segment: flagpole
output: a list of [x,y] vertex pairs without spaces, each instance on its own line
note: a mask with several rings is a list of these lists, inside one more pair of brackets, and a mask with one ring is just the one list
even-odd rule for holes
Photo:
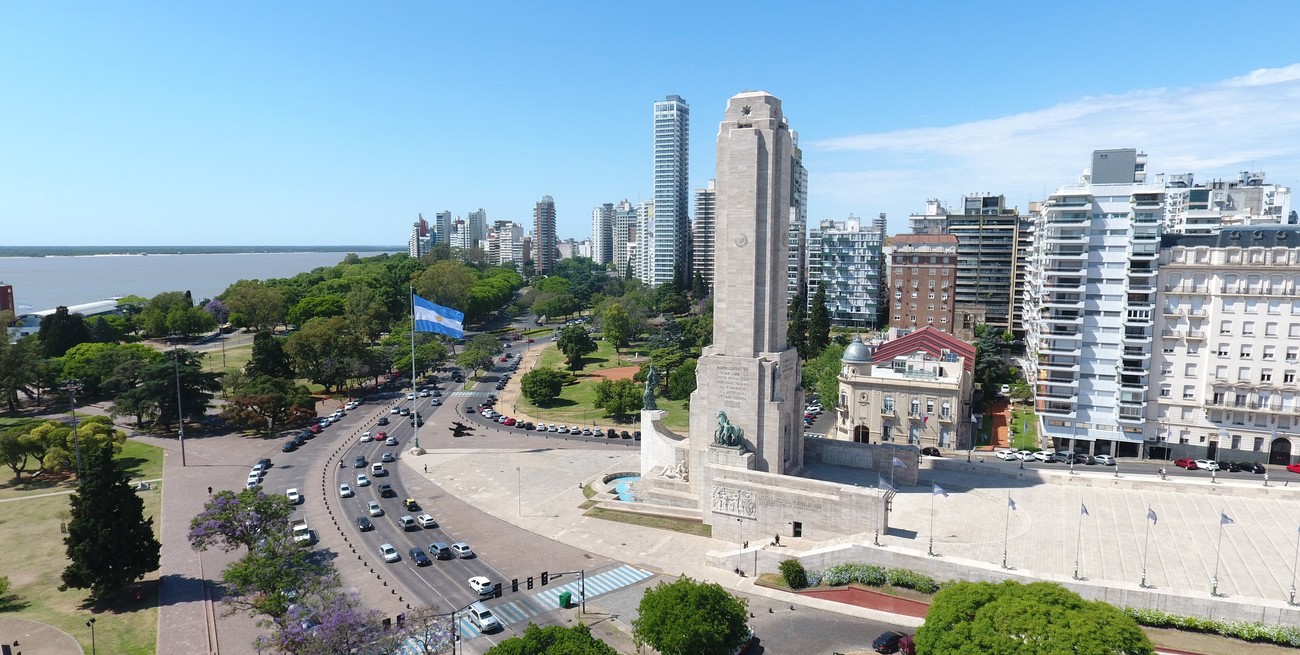
[[1004,569],[1009,570],[1010,568],[1007,563],[1009,532],[1009,523],[1012,507],[1012,503],[1009,490],[1008,489],[1007,500],[1006,516],[1004,532],[1004,547],[1001,567]]
[[895,486],[894,485],[894,472],[897,467],[893,463],[896,459],[895,450],[893,444],[891,442],[891,459],[890,472],[891,470],[890,483],[891,487]]
[[418,408],[418,395],[416,391],[416,364],[415,343],[416,323],[413,284],[408,287],[410,297],[411,309],[411,356],[412,376],[411,378],[413,399],[412,404],[412,420],[414,428],[414,440],[413,445],[416,449],[420,448],[419,441],[419,428],[421,420],[417,410]]
[[1288,605],[1297,605],[1296,600],[1296,588],[1297,568],[1300,567],[1300,528],[1298,528],[1296,552],[1293,562],[1293,576],[1290,591]]
[[1212,588],[1211,595],[1216,597],[1220,596],[1218,589],[1218,577],[1220,562],[1221,548],[1222,538],[1224,530],[1224,516],[1226,516],[1226,512],[1221,513],[1221,519],[1219,523],[1219,532],[1216,547],[1216,560],[1214,576],[1212,579]]
[[1146,528],[1144,540],[1144,546],[1142,558],[1142,577],[1140,583],[1140,588],[1150,588],[1146,581],[1147,573],[1147,557],[1149,549],[1149,537],[1151,522],[1149,518],[1146,518]]
[[936,495],[932,489],[930,508],[930,530],[928,555],[934,557],[935,553],[933,549],[934,521],[934,496]]
[[1081,540],[1084,514],[1082,510],[1085,506],[1081,499],[1081,509],[1078,516],[1078,529],[1076,543],[1076,556],[1074,572],[1072,576],[1074,580],[1082,580],[1079,574],[1081,558]]

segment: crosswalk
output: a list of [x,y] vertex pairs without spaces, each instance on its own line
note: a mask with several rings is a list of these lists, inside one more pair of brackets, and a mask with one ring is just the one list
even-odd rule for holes
[[[583,582],[574,576],[567,576],[574,578],[571,582],[549,588],[532,595],[526,595],[510,602],[489,608],[502,624],[523,623],[534,617],[557,608],[560,594],[567,591],[571,593],[573,602],[578,603],[582,601]],[[653,573],[628,565],[624,565],[614,569],[586,577],[585,581],[586,599],[590,599],[653,577]],[[458,617],[458,628],[461,639],[472,639],[481,635],[481,631],[466,617]],[[424,652],[413,640],[408,639],[395,655],[419,655]]]
[[483,390],[463,391],[458,391],[452,392],[448,395],[455,397],[485,396],[492,392],[484,388]]

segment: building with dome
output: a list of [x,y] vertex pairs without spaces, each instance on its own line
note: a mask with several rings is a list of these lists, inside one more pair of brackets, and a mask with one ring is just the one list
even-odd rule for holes
[[970,400],[973,388],[975,347],[943,331],[927,326],[898,338],[872,346],[856,338],[847,348],[842,357],[838,396],[835,400],[836,422],[828,438],[859,443],[912,445],[918,447],[933,446],[946,449],[969,449],[972,443]]

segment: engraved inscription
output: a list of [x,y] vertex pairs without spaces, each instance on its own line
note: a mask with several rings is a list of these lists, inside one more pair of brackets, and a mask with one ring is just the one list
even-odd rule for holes
[[714,512],[749,518],[756,518],[756,495],[751,491],[719,486],[714,489],[713,493],[712,508]]
[[872,468],[873,464],[872,453],[862,450],[832,447],[823,449],[821,458],[823,463],[856,468]]
[[725,405],[730,407],[741,408],[745,407],[747,398],[750,394],[751,380],[750,370],[745,367],[737,366],[720,365],[715,368],[713,377],[714,389]]

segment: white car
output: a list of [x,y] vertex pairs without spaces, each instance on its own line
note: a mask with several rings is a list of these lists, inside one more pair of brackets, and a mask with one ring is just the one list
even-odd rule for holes
[[422,528],[437,528],[437,523],[431,515],[427,514],[418,515],[415,520]]
[[360,443],[368,443],[373,441],[372,431],[366,431],[361,435],[360,440],[359,438]]
[[369,516],[382,516],[384,513],[384,511],[377,501],[369,501],[368,506]]
[[303,500],[297,488],[291,488],[286,491],[286,495],[290,503],[295,505],[300,503]]
[[353,497],[354,493],[351,487],[347,483],[343,483],[339,485],[339,491],[340,497],[345,498]]
[[360,405],[359,401],[349,401],[345,406],[345,409],[351,410],[352,409],[356,409]]
[[1030,451],[1022,450],[1015,453],[1016,459],[1024,461],[1029,461],[1034,459],[1034,454]]
[[474,557],[474,554],[469,545],[464,542],[457,542],[450,547],[451,551],[459,558],[465,559]]
[[390,414],[399,414],[401,410],[399,406],[394,406],[390,408]]
[[362,487],[369,486],[371,483],[368,477],[364,474],[358,474],[356,478],[356,483],[358,487]]
[[412,392],[406,394],[406,398],[409,400],[415,400],[417,396],[414,392]]
[[1051,461],[1053,457],[1053,453],[1048,451],[1040,451],[1033,452],[1032,458],[1036,460],[1043,462],[1047,462]]
[[419,397],[428,397],[430,396],[430,392],[426,389],[425,390],[421,390],[419,394]]
[[386,446],[397,446],[398,442],[397,438],[393,436],[388,436],[384,442]]
[[381,462],[388,463],[395,461],[395,456],[390,452],[383,452],[381,456]]
[[[1116,461],[1113,456],[1104,454],[1093,456],[1096,463],[1108,466],[1112,466],[1116,465]],[[1215,467],[1217,470],[1217,462]],[[1198,467],[1200,462],[1198,460]]]
[[494,586],[492,582],[487,577],[481,576],[475,576],[468,579],[469,586],[481,596],[489,594],[493,592]]
[[[1198,469],[1216,471],[1221,469],[1217,461],[1211,460],[1200,459],[1195,461]],[[1101,462],[1101,456],[1097,456],[1099,463]]]
[[998,449],[995,453],[995,457],[1002,460],[1012,460],[1017,459],[1017,455],[1016,451],[1009,449]]
[[382,544],[380,547],[381,553],[385,562],[392,563],[400,561],[400,555],[392,545],[388,544]]
[[1009,385],[1004,384],[1000,386],[999,393],[1002,395],[1007,395],[1012,391]]

